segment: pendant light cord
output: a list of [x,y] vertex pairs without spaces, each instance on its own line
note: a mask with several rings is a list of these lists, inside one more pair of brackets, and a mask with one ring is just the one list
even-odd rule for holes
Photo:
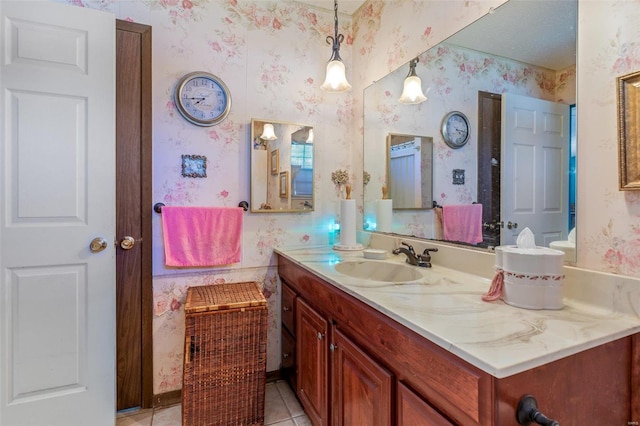
[[326,36],[326,43],[332,45],[332,56],[330,60],[341,60],[339,53],[340,44],[344,41],[344,35],[338,33],[338,28],[339,24],[338,19],[338,5],[337,0],[334,0],[334,36]]

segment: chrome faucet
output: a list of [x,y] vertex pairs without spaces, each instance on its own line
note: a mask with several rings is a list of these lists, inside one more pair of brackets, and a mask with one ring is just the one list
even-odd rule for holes
[[401,244],[407,247],[398,247],[391,252],[395,255],[402,253],[406,255],[406,263],[416,266],[431,268],[431,256],[428,252],[436,252],[439,250],[436,248],[426,248],[421,255],[416,254],[413,247],[410,244],[401,241]]

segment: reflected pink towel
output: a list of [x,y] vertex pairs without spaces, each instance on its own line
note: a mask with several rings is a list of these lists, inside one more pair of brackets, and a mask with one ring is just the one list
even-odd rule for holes
[[176,207],[164,206],[161,213],[163,230],[166,265],[183,267],[188,266],[206,266],[225,265],[240,262],[241,258],[241,246],[243,209],[239,207]]
[[443,228],[443,235],[445,240],[464,242],[474,244],[481,242],[483,240],[482,233],[482,204],[471,204],[469,205],[447,205],[443,206],[442,216]]

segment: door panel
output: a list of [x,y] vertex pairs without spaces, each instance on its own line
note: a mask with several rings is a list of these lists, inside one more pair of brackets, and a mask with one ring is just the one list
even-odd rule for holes
[[[567,238],[568,233],[569,119],[569,105],[562,104],[510,94],[503,94],[502,101],[501,183],[502,187],[501,208],[501,219],[505,225],[502,229],[501,245],[515,244],[518,235],[526,226],[534,233],[537,246],[548,246],[550,242]],[[508,227],[509,222],[518,226]]]
[[31,424],[63,425],[110,424],[114,423],[115,295],[115,258],[113,246],[92,254],[88,247],[96,236],[112,242],[115,234],[114,36],[114,16],[107,13],[48,2],[0,1],[0,32],[5,36],[0,43],[0,126],[0,162],[4,180],[0,190],[0,299],[0,382],[8,384],[0,388],[0,424],[22,425]]
[[328,412],[328,360],[327,353],[328,349],[326,337],[328,328],[328,324],[325,319],[298,297],[296,305],[296,337],[298,343],[296,349],[297,371],[297,392],[306,413],[315,426],[329,425]]
[[333,426],[367,425],[374,426],[387,426],[395,423],[392,419],[392,388],[393,378],[392,373],[380,365],[337,329],[333,327],[332,332],[333,343],[331,367],[332,367],[332,392],[333,400],[331,409],[332,413]]
[[397,391],[397,426],[454,426],[444,417],[428,403],[425,401],[402,382],[398,382]]

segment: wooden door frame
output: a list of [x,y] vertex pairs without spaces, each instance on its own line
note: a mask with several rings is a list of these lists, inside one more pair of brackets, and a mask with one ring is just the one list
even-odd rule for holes
[[152,262],[152,78],[152,27],[150,26],[116,19],[116,31],[134,32],[140,34],[141,44],[141,110],[140,114],[141,166],[141,177],[140,190],[142,211],[140,212],[142,237],[141,252],[141,294],[142,298],[141,315],[141,375],[142,385],[141,408],[153,408],[153,329],[152,325],[153,313],[153,285]]
[[[489,131],[494,137],[489,140],[487,132],[481,127],[485,121],[485,115],[496,118],[495,111],[487,111],[483,99],[494,100],[500,101],[503,95],[482,91],[478,91],[478,119],[477,142],[478,148],[477,163],[478,171],[477,194],[477,201],[483,205],[483,223],[495,223],[500,221],[500,163],[496,168],[492,167],[487,169],[486,165],[491,163],[491,158],[496,157],[500,161],[499,153],[501,148],[501,143],[500,138],[495,139],[495,134]],[[488,245],[495,246],[500,244],[500,233],[497,234],[497,241],[493,240],[491,232],[483,228],[483,240],[482,245]],[[484,187],[492,189],[487,194],[480,190]],[[496,132],[500,133],[499,125]],[[495,119],[492,126],[496,124]],[[480,172],[484,169],[484,173]],[[497,177],[493,175],[497,173]]]

